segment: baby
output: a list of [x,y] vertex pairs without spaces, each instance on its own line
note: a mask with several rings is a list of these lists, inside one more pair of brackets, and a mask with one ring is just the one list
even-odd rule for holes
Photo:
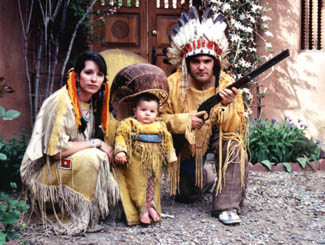
[[151,223],[150,217],[155,222],[159,222],[161,213],[160,202],[160,183],[163,166],[167,166],[167,163],[171,164],[177,160],[173,146],[172,137],[163,121],[157,118],[159,113],[159,100],[153,93],[143,93],[135,98],[135,106],[133,109],[135,116],[127,118],[120,122],[117,130],[115,144],[115,163],[120,164],[119,173],[124,175],[125,180],[120,187],[122,203],[126,216],[129,225],[133,225],[138,223],[147,224]]

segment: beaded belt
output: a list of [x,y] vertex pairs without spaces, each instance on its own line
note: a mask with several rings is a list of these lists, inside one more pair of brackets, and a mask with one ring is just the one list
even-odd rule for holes
[[162,139],[162,137],[160,135],[156,134],[140,134],[132,133],[132,140],[135,140],[143,142],[157,143],[161,143]]

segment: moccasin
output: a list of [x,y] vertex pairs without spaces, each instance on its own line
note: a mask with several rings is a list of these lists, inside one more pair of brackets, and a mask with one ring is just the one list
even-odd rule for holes
[[229,210],[225,211],[224,211],[219,214],[219,218],[220,222],[221,222],[226,225],[240,224],[241,221],[240,218],[236,212]]

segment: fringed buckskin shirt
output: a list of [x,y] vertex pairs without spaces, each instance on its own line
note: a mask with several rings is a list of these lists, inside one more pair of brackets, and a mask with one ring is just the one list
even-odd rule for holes
[[[219,167],[217,189],[218,194],[222,188],[222,181],[228,165],[232,160],[236,151],[230,147],[232,141],[237,141],[240,148],[241,180],[242,187],[244,186],[245,154],[244,134],[247,127],[247,121],[244,112],[244,107],[241,93],[238,94],[233,102],[226,106],[224,106],[220,103],[214,106],[210,112],[210,118],[204,124],[202,128],[193,130],[191,123],[191,114],[197,112],[198,106],[207,99],[234,82],[230,76],[223,72],[220,73],[219,86],[216,88],[212,87],[206,90],[198,90],[192,87],[189,88],[185,96],[184,101],[182,101],[182,88],[181,83],[182,75],[179,71],[168,77],[169,91],[169,96],[168,101],[163,105],[161,116],[166,123],[168,128],[173,135],[177,135],[186,140],[173,143],[177,146],[182,145],[178,155],[178,171],[180,170],[180,160],[195,157],[196,165],[195,175],[196,177],[196,185],[202,188],[203,184],[203,158],[208,148],[213,126],[219,127],[219,148],[217,152],[219,152]],[[228,140],[227,152],[225,162],[222,168],[222,140]],[[176,180],[177,185],[172,188],[178,189],[179,179]]]
[[[141,223],[139,218],[146,210],[146,199],[148,183],[148,178],[152,176],[155,184],[153,201],[152,205],[160,215],[161,214],[160,187],[161,178],[163,169],[167,169],[167,163],[175,163],[177,159],[173,145],[172,136],[168,131],[165,123],[160,119],[150,124],[144,124],[131,117],[129,117],[120,122],[116,132],[115,145],[114,153],[126,152],[128,162],[124,165],[119,164],[114,166],[114,170],[117,182],[118,182],[121,195],[122,204],[124,209],[128,225],[133,225]],[[145,142],[136,139],[139,134],[146,135],[155,135],[161,137],[161,143]],[[168,167],[169,175],[173,174],[174,165]],[[175,179],[174,175],[171,179]]]
[[[99,218],[107,218],[111,208],[118,203],[119,197],[118,187],[113,175],[110,171],[109,159],[106,153],[96,148],[90,148],[79,151],[67,157],[56,160],[54,156],[70,148],[72,141],[85,141],[90,139],[94,134],[94,116],[91,111],[91,120],[87,123],[87,127],[84,133],[80,133],[76,124],[75,113],[66,87],[63,87],[54,93],[44,101],[36,119],[31,139],[25,153],[20,170],[22,181],[28,190],[31,200],[31,211],[39,210],[41,214],[43,222],[48,221],[58,233],[73,234],[84,231],[89,227],[94,227],[98,222]],[[110,131],[109,137],[105,139],[108,142],[113,142],[116,125],[116,120],[111,116]],[[56,207],[57,204],[58,208],[53,210],[58,222],[54,222],[47,216],[47,212],[48,207]],[[81,109],[89,109],[90,104],[80,102]],[[63,214],[69,216],[70,222],[62,222]]]

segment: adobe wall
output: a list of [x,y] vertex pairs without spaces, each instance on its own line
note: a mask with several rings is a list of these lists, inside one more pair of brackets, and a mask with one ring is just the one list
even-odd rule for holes
[[272,19],[270,26],[270,30],[274,36],[271,40],[273,45],[274,55],[289,47],[291,56],[277,65],[271,76],[261,83],[268,88],[267,92],[271,94],[264,99],[263,117],[269,119],[274,118],[283,121],[285,115],[295,119],[300,118],[308,127],[307,131],[315,140],[319,139],[325,142],[325,111],[324,107],[325,97],[325,50],[321,51],[300,51],[301,19],[301,1],[293,0],[271,0],[273,1],[262,0],[262,5],[273,8],[268,14]]
[[4,97],[0,98],[0,105],[5,107],[6,110],[13,109],[20,111],[21,113],[20,117],[11,121],[4,121],[0,119],[0,136],[11,137],[14,133],[19,132],[23,128],[30,130],[29,109],[28,90],[27,83],[25,79],[25,67],[23,57],[23,45],[21,27],[18,9],[17,1],[9,0],[0,0],[0,14],[1,18],[0,25],[0,76],[4,76],[6,78],[7,82],[15,91],[15,93],[5,94]]
[[[300,1],[292,0],[285,1],[277,0],[261,0],[261,3],[273,9],[267,14],[273,19],[270,23],[270,30],[274,36],[272,40],[274,55],[286,48],[290,48],[291,56],[277,66],[271,76],[262,82],[271,95],[266,97],[263,101],[263,118],[283,120],[285,115],[295,118],[301,118],[304,123],[308,124],[308,132],[316,139],[320,139],[325,142],[325,112],[324,108],[325,88],[325,51],[300,51]],[[0,121],[0,136],[11,137],[13,133],[18,132],[23,128],[30,130],[29,110],[28,87],[25,77],[25,71],[23,57],[23,45],[20,21],[18,11],[17,1],[7,0],[0,0],[0,38],[1,42],[0,49],[0,76],[6,77],[7,81],[16,91],[15,93],[6,95],[0,99],[0,104],[7,109],[14,109],[20,111],[21,115],[18,119],[11,121]]]

